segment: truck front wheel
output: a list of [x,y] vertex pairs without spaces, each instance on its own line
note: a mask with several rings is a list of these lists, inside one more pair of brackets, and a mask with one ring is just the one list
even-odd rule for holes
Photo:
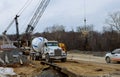
[[66,62],[66,58],[62,58],[64,59],[61,59],[61,62]]
[[49,54],[46,54],[45,57],[45,61],[47,62],[51,62],[51,60]]
[[35,60],[39,60],[39,56],[35,56]]

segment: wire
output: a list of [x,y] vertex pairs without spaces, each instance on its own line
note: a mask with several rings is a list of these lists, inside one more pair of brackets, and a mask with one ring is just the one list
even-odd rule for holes
[[33,0],[27,0],[24,5],[17,14],[17,15],[21,15],[24,11],[31,3]]
[[3,33],[4,34],[6,34],[7,31],[11,26],[14,22],[14,19],[13,19],[8,26]]
[[84,21],[85,31],[86,29],[86,0],[84,0]]
[[[37,4],[35,4],[34,10],[35,9],[37,8],[41,1],[42,0],[37,0],[37,2],[36,0]],[[21,29],[19,30],[23,30],[22,33],[23,33],[27,30]],[[34,11],[35,13],[36,10]],[[30,18],[32,18],[31,16]],[[25,23],[24,25],[26,25]],[[27,19],[27,21],[28,21],[28,20]],[[29,23],[30,25],[30,22]],[[22,28],[23,28],[23,27],[22,26]],[[27,27],[26,26],[26,28],[27,28]],[[32,12],[33,12],[33,11],[32,11]]]
[[84,0],[84,19],[86,19],[86,0]]
[[[17,14],[18,15],[20,16],[31,3],[33,0],[27,0],[24,5]],[[24,27],[21,27],[20,30],[23,30],[22,28]],[[23,31],[21,31],[21,32],[22,32]]]
[[[22,8],[23,9],[19,9],[21,10],[17,13],[17,15],[21,15],[24,11],[29,5],[32,1],[33,0],[27,0],[25,4]],[[14,22],[14,19],[13,19],[8,26],[3,33],[4,34],[6,34],[7,31],[11,26]]]

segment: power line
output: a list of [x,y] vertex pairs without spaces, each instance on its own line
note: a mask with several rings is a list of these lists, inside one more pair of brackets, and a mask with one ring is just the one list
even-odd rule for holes
[[6,34],[7,31],[11,26],[14,22],[14,18],[7,27],[3,33],[4,34]]
[[27,0],[24,5],[19,11],[17,14],[17,15],[21,15],[29,5],[30,5],[33,0]]
[[[24,5],[19,11],[17,14],[19,16],[23,13],[26,8],[28,7],[33,0],[27,0]],[[11,26],[14,22],[14,19],[13,19],[8,26],[3,33],[4,34],[6,34],[7,31]]]
[[87,22],[86,17],[86,0],[84,0],[84,25],[86,30],[86,20]]

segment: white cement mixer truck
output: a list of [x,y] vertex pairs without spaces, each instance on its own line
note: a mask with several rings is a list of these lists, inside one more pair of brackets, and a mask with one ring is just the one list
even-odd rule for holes
[[56,41],[48,41],[46,38],[42,37],[37,37],[33,39],[32,42],[32,49],[34,52],[34,58],[37,59],[41,59],[45,58],[46,61],[49,62],[53,60],[61,60],[63,62],[65,62],[67,57],[67,56],[66,52],[61,49],[58,45],[58,42]]

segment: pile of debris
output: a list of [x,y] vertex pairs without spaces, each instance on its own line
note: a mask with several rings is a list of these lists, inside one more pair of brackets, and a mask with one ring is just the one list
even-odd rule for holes
[[21,65],[28,64],[29,63],[29,59],[28,61],[27,56],[23,55],[23,53],[20,49],[16,48],[16,49],[2,50],[0,53],[0,66],[10,66]]
[[17,77],[17,75],[14,71],[13,68],[8,68],[0,67],[0,77],[13,77],[13,76]]

